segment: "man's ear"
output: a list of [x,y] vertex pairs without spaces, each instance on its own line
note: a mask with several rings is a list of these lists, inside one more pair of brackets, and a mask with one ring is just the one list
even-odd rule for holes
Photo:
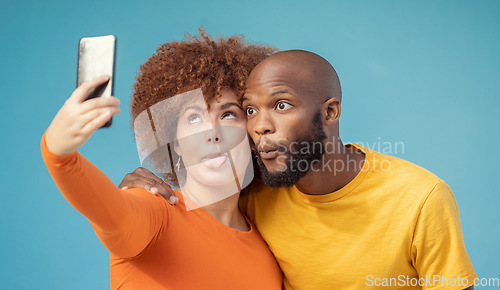
[[324,115],[323,121],[325,126],[329,126],[338,122],[341,112],[341,105],[340,101],[336,98],[331,98],[327,100],[326,100],[322,107],[323,117]]

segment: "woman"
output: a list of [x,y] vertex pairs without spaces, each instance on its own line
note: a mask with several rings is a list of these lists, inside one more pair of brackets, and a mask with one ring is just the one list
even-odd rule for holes
[[[274,50],[269,47],[246,45],[240,37],[214,40],[201,30],[201,36],[162,45],[153,56],[142,65],[132,96],[131,108],[141,159],[150,161],[154,168],[168,176],[171,183],[179,183],[179,204],[171,207],[165,200],[142,189],[120,190],[100,171],[76,151],[101,126],[113,115],[119,113],[119,102],[116,98],[84,100],[90,90],[107,81],[106,77],[97,78],[78,87],[58,113],[42,138],[42,154],[50,173],[64,196],[72,206],[89,219],[98,237],[111,254],[111,289],[281,289],[282,274],[274,258],[254,226],[238,210],[237,201],[247,167],[245,140],[238,134],[228,134],[245,128],[245,114],[238,105],[238,94],[242,93],[244,81],[253,67]],[[177,102],[175,121],[162,123],[157,121],[170,121],[153,112],[173,96],[186,102]],[[161,163],[158,152],[169,153],[169,162]],[[144,137],[147,129],[156,134],[154,139]],[[136,121],[147,115],[148,122]],[[167,165],[175,170],[161,171]],[[170,119],[173,114],[162,114]],[[144,125],[145,131],[137,130]]]

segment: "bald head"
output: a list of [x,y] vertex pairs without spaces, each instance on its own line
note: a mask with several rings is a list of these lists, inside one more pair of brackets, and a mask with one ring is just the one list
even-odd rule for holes
[[310,97],[314,97],[318,101],[324,101],[331,98],[337,98],[340,102],[342,96],[340,82],[337,73],[331,64],[322,57],[312,52],[301,50],[289,50],[276,53],[267,58],[256,66],[250,75],[249,81],[255,80],[255,78],[261,78],[266,75],[279,73],[280,71],[284,73],[284,77],[291,77],[306,87]]
[[[247,132],[253,141],[261,159],[260,166],[264,182],[272,186],[292,186],[308,172],[297,168],[302,164],[309,164],[311,169],[314,161],[321,159],[324,152],[315,146],[328,140],[341,143],[339,136],[339,121],[341,109],[341,92],[340,83],[336,72],[328,61],[316,54],[310,52],[298,50],[290,50],[277,53],[269,57],[256,66],[247,80],[245,93],[242,99],[242,106],[245,110],[247,115]],[[323,150],[327,146],[320,146]]]

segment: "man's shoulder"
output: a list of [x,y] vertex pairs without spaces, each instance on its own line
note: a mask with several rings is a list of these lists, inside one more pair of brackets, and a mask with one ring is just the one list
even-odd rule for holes
[[396,177],[401,176],[409,177],[410,180],[437,182],[441,179],[428,170],[414,163],[404,159],[375,151],[357,144],[352,144],[363,151],[367,157],[365,161],[369,163],[370,170],[376,172],[388,173]]
[[290,188],[278,187],[271,187],[263,183],[263,181],[259,179],[255,179],[246,189],[242,190],[239,201],[240,208],[246,213],[249,208],[253,208],[257,206],[257,204],[262,205],[263,203],[267,207],[271,207],[277,202],[279,198],[282,198],[290,192]]
[[357,144],[352,145],[365,153],[367,166],[365,169],[370,177],[367,181],[379,186],[389,185],[389,186],[397,191],[403,191],[407,193],[420,194],[426,195],[439,183],[445,183],[440,178],[428,170],[416,164],[404,159],[375,151]]
[[243,190],[242,190],[240,198],[242,199],[257,198],[255,197],[266,198],[272,198],[276,197],[276,194],[283,191],[287,191],[288,189],[289,188],[279,187],[273,187],[266,185],[263,181],[259,179],[255,179]]

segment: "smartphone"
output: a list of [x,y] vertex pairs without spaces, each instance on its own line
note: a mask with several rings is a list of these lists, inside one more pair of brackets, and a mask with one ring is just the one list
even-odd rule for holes
[[[114,85],[114,78],[116,51],[116,37],[113,35],[105,35],[107,36],[89,37],[79,39],[78,52],[77,81],[77,87],[81,85],[84,82],[104,74],[109,75],[110,77],[109,81],[90,91],[86,100],[98,97],[109,97],[113,95]],[[102,128],[111,126],[112,122],[112,117]]]

